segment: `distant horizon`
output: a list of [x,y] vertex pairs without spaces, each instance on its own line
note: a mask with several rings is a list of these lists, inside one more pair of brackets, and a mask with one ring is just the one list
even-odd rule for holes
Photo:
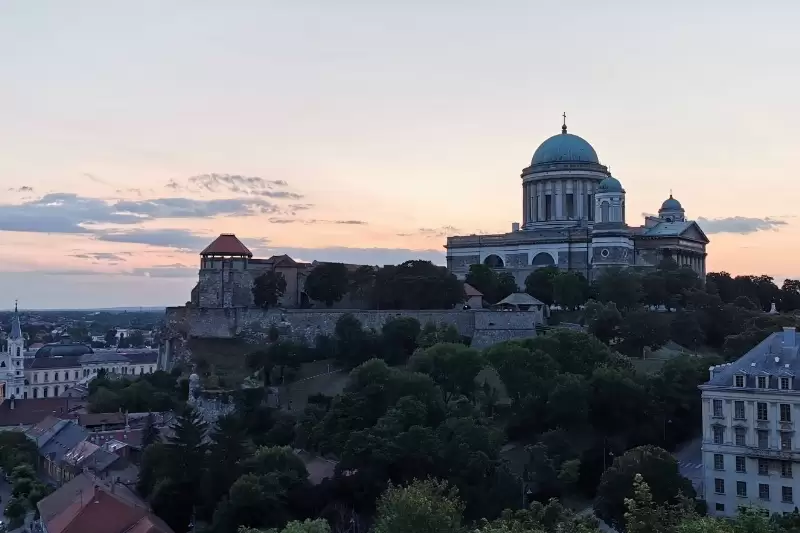
[[89,310],[155,302],[182,306],[197,280],[198,253],[220,233],[235,233],[259,256],[285,253],[300,261],[320,260],[384,265],[421,257],[444,265],[446,236],[507,232],[522,215],[521,173],[542,141],[559,132],[565,111],[570,132],[587,140],[625,188],[628,224],[636,227],[672,193],[710,238],[707,270],[800,279],[800,254],[789,245],[800,240],[795,148],[800,140],[800,72],[787,68],[800,52],[795,26],[800,4],[781,4],[781,14],[729,4],[542,4],[521,0],[508,0],[499,7],[482,2],[373,4],[349,0],[279,4],[247,0],[231,4],[182,1],[127,4],[89,0],[78,5],[44,0],[0,4],[0,48],[15,51],[0,60],[7,83],[0,85],[0,184],[6,194],[0,204],[0,291],[9,306],[17,299],[39,309],[69,309],[78,301]]

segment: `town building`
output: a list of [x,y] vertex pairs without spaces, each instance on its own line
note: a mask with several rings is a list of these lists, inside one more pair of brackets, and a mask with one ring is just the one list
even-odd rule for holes
[[44,344],[35,351],[26,350],[24,337],[22,336],[19,312],[15,304],[6,350],[0,353],[0,400],[57,397],[77,385],[84,384],[94,378],[101,369],[111,374],[134,376],[154,372],[158,369],[158,351],[154,349],[129,349],[121,350],[101,349],[95,350],[88,346],[80,343],[72,343],[67,340],[57,343]]
[[657,216],[646,216],[642,226],[629,225],[626,210],[626,192],[621,183],[611,175],[607,166],[601,164],[595,149],[584,139],[568,132],[564,121],[561,133],[548,138],[535,151],[530,165],[522,170],[522,223],[512,223],[512,232],[489,235],[448,236],[446,244],[448,269],[463,279],[472,264],[485,264],[497,270],[511,272],[521,286],[529,273],[540,267],[551,266],[579,272],[589,278],[606,267],[627,267],[654,268],[664,259],[671,258],[681,265],[689,266],[701,276],[705,276],[707,237],[696,223],[686,218],[683,205],[671,195],[662,204]]
[[800,370],[799,341],[795,327],[785,327],[782,332],[774,333],[736,361],[711,367],[709,381],[700,387],[702,400],[704,491],[709,513],[721,516],[735,516],[740,507],[756,506],[773,513],[793,512],[800,501],[800,439],[795,424],[800,424],[800,380],[796,379]]
[[37,503],[39,517],[34,530],[55,533],[172,533],[172,529],[151,512],[147,503],[137,496],[131,488],[113,478],[107,479],[87,473],[82,473]]

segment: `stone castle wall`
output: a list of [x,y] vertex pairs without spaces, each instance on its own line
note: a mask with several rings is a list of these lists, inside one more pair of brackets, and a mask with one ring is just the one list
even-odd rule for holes
[[296,339],[311,343],[319,335],[333,335],[335,326],[340,317],[349,312],[357,318],[365,328],[380,330],[385,322],[395,317],[413,317],[421,323],[453,324],[461,335],[473,338],[473,346],[482,347],[512,339],[536,336],[535,326],[542,323],[541,314],[536,312],[481,311],[463,310],[350,310],[267,310],[240,307],[228,308],[171,307],[166,310],[166,345],[171,353],[165,355],[170,361],[183,358],[177,349],[182,339],[195,338],[224,338],[251,337],[266,334],[272,326]]

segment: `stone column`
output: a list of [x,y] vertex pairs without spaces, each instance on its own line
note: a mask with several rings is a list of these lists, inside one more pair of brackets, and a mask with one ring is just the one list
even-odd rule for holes
[[523,184],[523,213],[522,222],[523,226],[528,224],[530,220],[530,185],[526,183],[527,184]]
[[544,207],[544,185],[541,181],[536,183],[537,193],[537,221],[541,221],[545,212]]
[[560,180],[554,180],[553,184],[555,196],[554,197],[554,203],[553,207],[554,217],[555,220],[559,220],[563,219],[563,201],[564,195],[563,188],[564,182]]

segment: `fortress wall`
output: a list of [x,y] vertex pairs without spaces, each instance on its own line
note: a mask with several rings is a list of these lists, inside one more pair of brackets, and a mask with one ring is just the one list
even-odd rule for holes
[[[168,336],[176,336],[202,338],[232,338],[257,332],[266,333],[273,325],[282,330],[289,328],[293,337],[310,342],[319,334],[332,336],[337,320],[348,311],[340,310],[266,310],[251,308],[217,308],[167,307],[166,317]],[[509,339],[534,336],[536,323],[541,319],[538,312],[521,312],[442,310],[421,311],[409,310],[349,310],[365,327],[379,331],[385,322],[396,317],[413,317],[423,325],[430,322],[438,324],[453,324],[462,336],[483,338],[478,344],[482,346]]]

